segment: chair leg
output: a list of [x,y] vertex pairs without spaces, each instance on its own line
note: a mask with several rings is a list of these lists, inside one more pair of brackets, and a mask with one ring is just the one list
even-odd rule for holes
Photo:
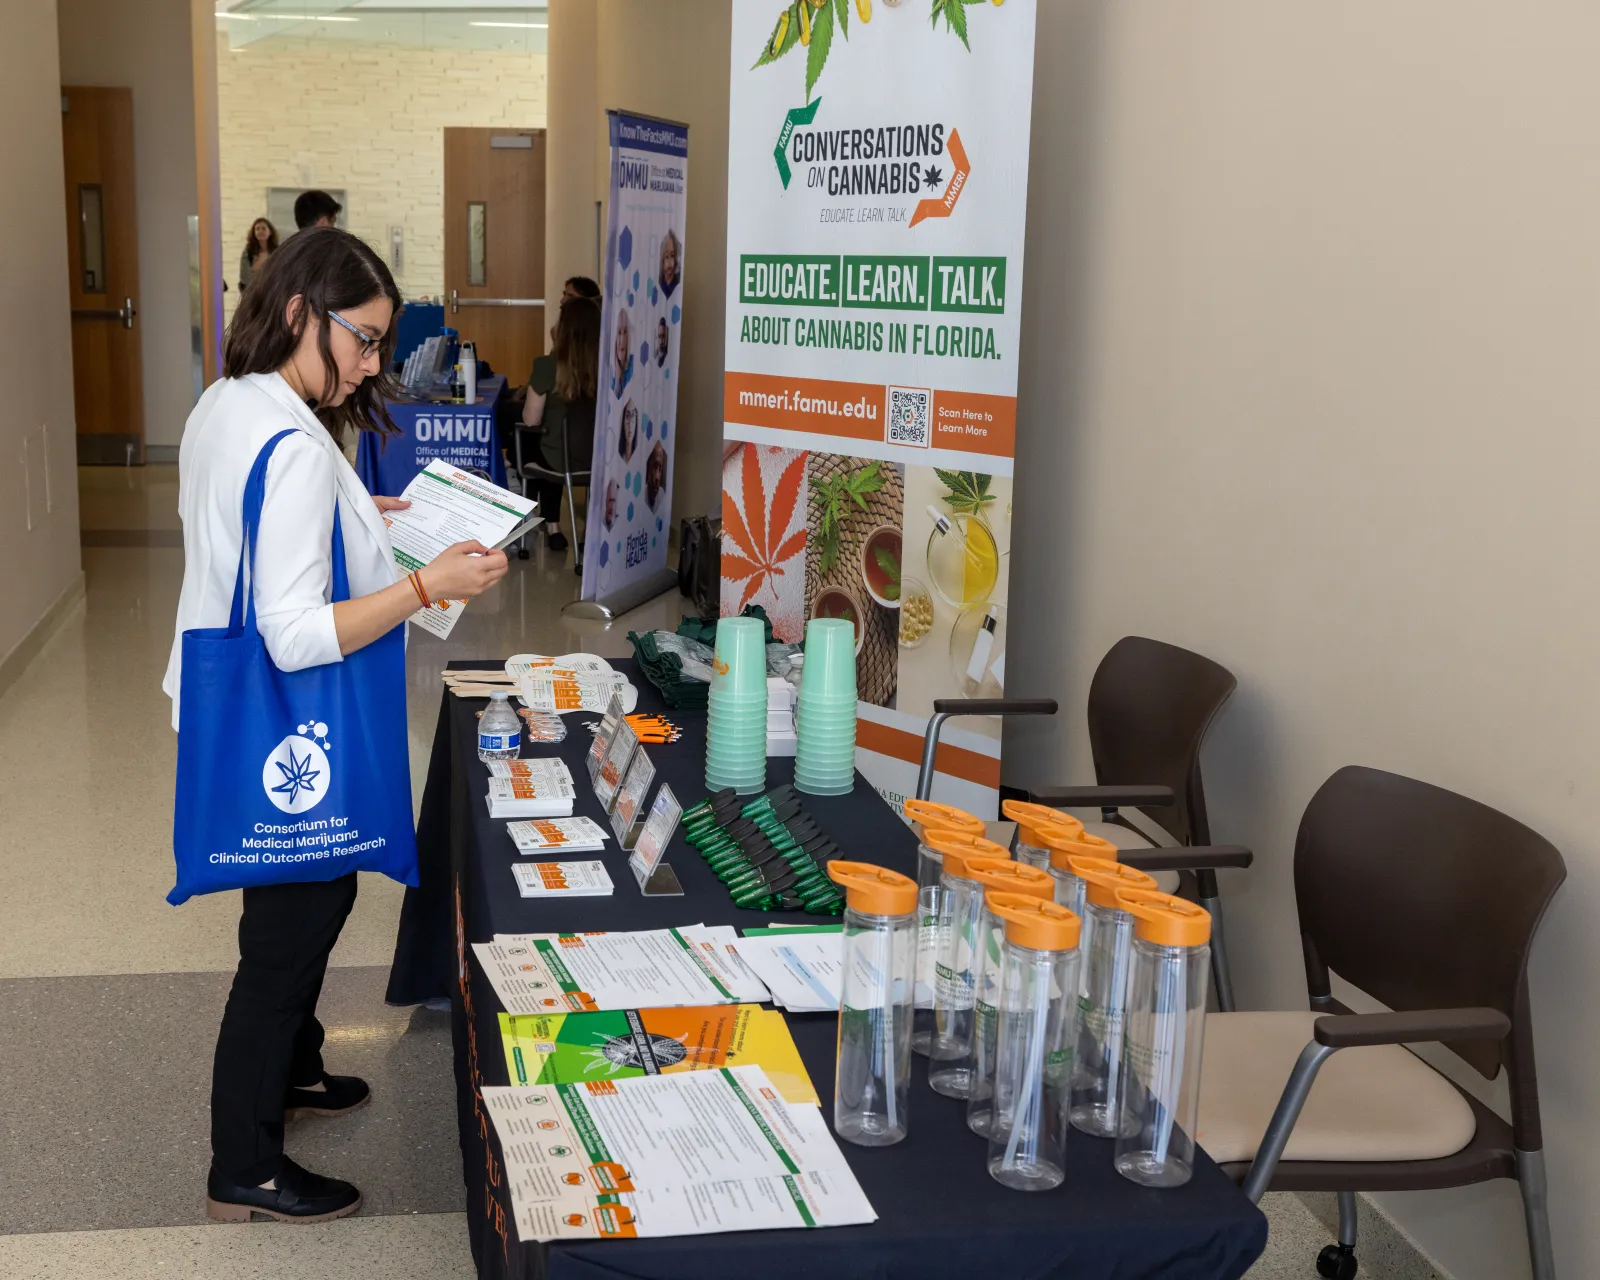
[[1533,1280],[1555,1280],[1556,1275],[1548,1217],[1546,1172],[1542,1149],[1535,1151],[1516,1151],[1515,1156],[1519,1185],[1523,1201]]
[[1352,1280],[1359,1267],[1354,1251],[1357,1235],[1357,1202],[1354,1192],[1342,1191],[1337,1193],[1339,1217],[1338,1243],[1324,1248],[1317,1258],[1317,1274],[1332,1280]]
[[1212,969],[1219,1011],[1232,1013],[1236,1008],[1219,892],[1215,871],[1201,870],[1197,874],[1199,905],[1211,915],[1212,922],[1211,943]]

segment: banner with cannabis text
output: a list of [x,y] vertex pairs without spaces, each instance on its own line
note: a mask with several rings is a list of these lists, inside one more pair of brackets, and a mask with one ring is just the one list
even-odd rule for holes
[[[936,697],[1000,697],[1004,687],[1015,412],[1035,16],[1035,0],[734,0],[730,126],[721,609],[725,615],[761,604],[783,640],[799,641],[810,616],[844,617],[855,624],[858,648],[858,767],[893,804],[913,793],[924,730]],[[1000,770],[1000,723],[989,718],[956,720],[942,733],[935,797],[993,818]]]

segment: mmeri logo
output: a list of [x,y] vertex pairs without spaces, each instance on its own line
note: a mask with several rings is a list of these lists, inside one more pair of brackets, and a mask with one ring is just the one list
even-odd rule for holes
[[284,813],[297,814],[308,811],[321,801],[331,781],[331,767],[325,749],[331,749],[326,723],[318,721],[299,725],[297,734],[286,736],[267,756],[263,766],[263,787],[269,801]]

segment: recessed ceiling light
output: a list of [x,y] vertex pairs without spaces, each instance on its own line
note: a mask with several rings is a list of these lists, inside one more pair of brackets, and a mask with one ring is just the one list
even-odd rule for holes
[[489,21],[469,21],[468,25],[473,27],[488,28],[544,29],[548,27],[548,23],[499,22]]
[[229,12],[225,11],[217,11],[214,16],[218,19],[222,19],[252,21],[256,20],[255,15]]

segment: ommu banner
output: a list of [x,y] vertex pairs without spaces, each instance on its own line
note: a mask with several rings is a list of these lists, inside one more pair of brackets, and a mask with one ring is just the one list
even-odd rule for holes
[[610,117],[611,179],[602,304],[602,347],[581,596],[585,601],[611,597],[665,570],[670,520],[685,252],[687,127],[613,110]]
[[[762,604],[782,639],[798,641],[812,616],[844,617],[855,625],[858,650],[858,766],[893,804],[913,792],[924,730],[936,697],[1000,697],[1004,689],[1017,369],[1035,17],[1034,0],[875,0],[734,0],[730,139],[721,609],[725,615]],[[936,798],[994,818],[1000,772],[1000,721],[988,718],[954,721],[941,735]]]

